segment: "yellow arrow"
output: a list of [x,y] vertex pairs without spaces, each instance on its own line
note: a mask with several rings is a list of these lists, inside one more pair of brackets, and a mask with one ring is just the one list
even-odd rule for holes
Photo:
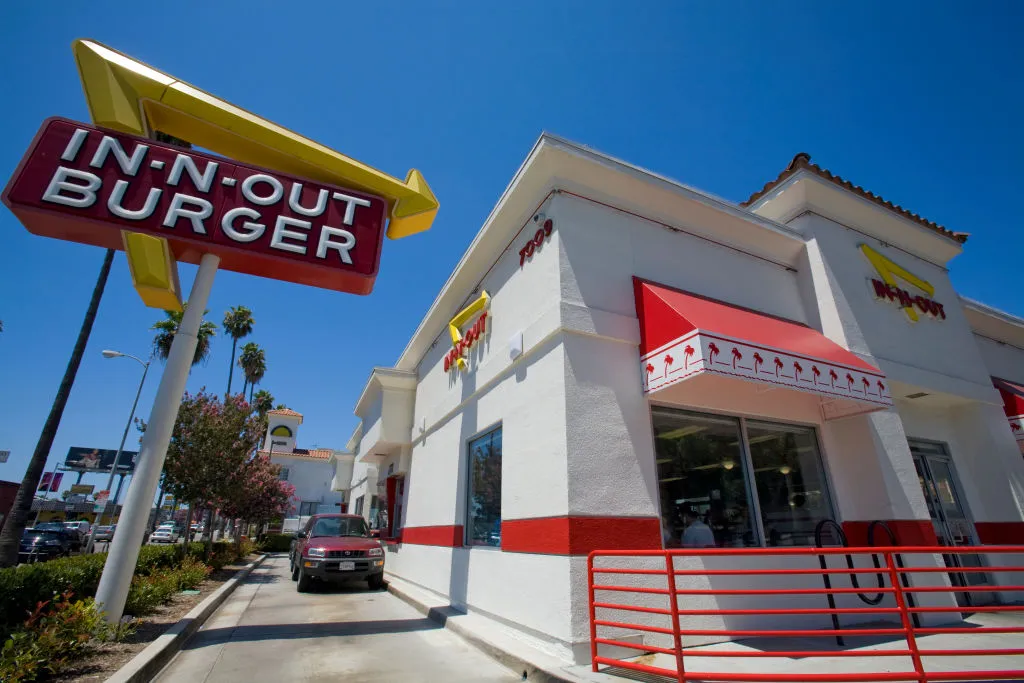
[[397,239],[430,229],[439,204],[420,172],[412,168],[403,181],[339,153],[94,41],[77,39],[72,46],[89,108],[94,124],[144,137],[156,130],[236,160],[327,183],[346,186],[381,196],[389,203],[390,215],[387,237]]

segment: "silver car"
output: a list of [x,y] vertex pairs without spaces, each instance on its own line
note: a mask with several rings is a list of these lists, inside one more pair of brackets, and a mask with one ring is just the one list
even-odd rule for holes
[[103,525],[96,528],[94,535],[94,541],[97,542],[103,541],[110,542],[116,530],[116,524],[114,525]]

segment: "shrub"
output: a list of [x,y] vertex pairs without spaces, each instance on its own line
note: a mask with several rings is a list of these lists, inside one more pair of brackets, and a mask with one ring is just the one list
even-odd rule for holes
[[178,584],[179,590],[194,589],[200,585],[208,576],[213,569],[194,557],[188,556],[182,563],[176,571],[178,578]]
[[20,627],[6,640],[0,653],[0,681],[32,681],[43,675],[52,675],[60,673],[86,654],[96,640],[107,640],[123,633],[107,624],[91,599],[72,601],[70,592],[66,592],[53,600],[40,602]]
[[289,534],[268,534],[259,545],[259,550],[266,552],[286,552],[290,550],[292,540],[294,539],[294,536]]

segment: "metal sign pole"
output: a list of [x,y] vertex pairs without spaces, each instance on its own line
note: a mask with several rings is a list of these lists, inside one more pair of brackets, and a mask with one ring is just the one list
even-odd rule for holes
[[202,258],[182,320],[173,342],[154,402],[138,456],[135,473],[130,484],[119,522],[119,529],[114,535],[95,598],[97,606],[105,612],[105,619],[112,624],[118,623],[122,615],[155,494],[198,341],[198,333],[220,258],[212,254],[205,254]]

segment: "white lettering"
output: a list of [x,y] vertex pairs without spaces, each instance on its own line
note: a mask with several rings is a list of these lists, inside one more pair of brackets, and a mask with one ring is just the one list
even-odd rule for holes
[[372,203],[368,200],[362,199],[338,192],[335,192],[331,195],[336,199],[346,202],[346,208],[343,220],[344,225],[353,225],[355,206],[369,207]]
[[[42,197],[42,201],[70,206],[76,208],[89,208],[98,200],[96,193],[103,183],[99,177],[89,172],[59,167],[55,173]],[[84,181],[84,185],[67,182],[68,178]],[[61,192],[66,192],[76,196],[67,196]]]
[[88,131],[79,127],[73,134],[64,152],[60,159],[64,161],[74,161],[81,147],[88,135]]
[[[271,205],[279,201],[283,195],[283,187],[280,181],[275,177],[265,174],[256,174],[246,178],[242,184],[242,194],[249,201],[255,204],[265,206]],[[256,195],[253,191],[253,185],[261,182],[269,184],[272,188],[272,194],[265,196]]]
[[128,210],[120,206],[129,183],[125,180],[117,180],[107,203],[108,210],[116,216],[129,220],[141,220],[149,217],[155,209],[162,192],[162,188],[150,188],[143,206],[137,210]]
[[216,171],[219,166],[218,162],[208,161],[204,171],[200,174],[194,158],[185,154],[177,154],[167,179],[169,185],[175,186],[179,183],[183,170],[187,173],[198,190],[205,193],[209,191],[214,180]]
[[136,145],[130,159],[117,139],[104,135],[90,163],[92,168],[101,168],[109,155],[113,153],[116,161],[122,172],[131,177],[135,176],[142,163],[148,149],[148,145]]
[[303,255],[307,254],[305,244],[300,245],[288,243],[283,241],[286,238],[298,240],[304,242],[308,239],[308,234],[285,229],[287,225],[308,230],[312,227],[310,222],[283,216],[278,216],[272,237],[270,247],[293,252]]
[[[326,225],[322,227],[316,254],[318,258],[325,259],[328,248],[337,250],[342,261],[346,264],[352,265],[352,260],[349,253],[356,243],[356,237],[350,232],[343,229],[330,227]],[[329,239],[333,236],[337,236],[342,238],[344,242],[334,242]]]
[[[207,200],[183,194],[176,193],[171,202],[162,224],[165,228],[175,228],[179,218],[187,218],[191,222],[194,233],[201,234],[208,234],[203,222],[213,214],[213,205]],[[199,208],[195,210],[183,208],[187,202]]]
[[297,213],[307,216],[314,217],[321,215],[326,208],[329,192],[327,189],[320,189],[318,193],[316,204],[311,210],[301,206],[300,201],[303,187],[302,183],[293,183],[289,196],[289,205],[291,209]]
[[222,218],[221,225],[222,231],[232,240],[245,243],[254,241],[260,238],[265,232],[265,225],[249,221],[242,222],[241,227],[249,232],[240,232],[233,224],[237,217],[246,217],[254,221],[260,219],[260,213],[253,209],[245,207],[237,207],[226,212]]

